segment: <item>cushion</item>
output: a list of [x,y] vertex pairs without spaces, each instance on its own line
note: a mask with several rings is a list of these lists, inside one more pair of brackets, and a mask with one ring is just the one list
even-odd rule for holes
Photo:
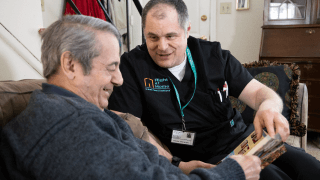
[[47,80],[41,79],[38,80],[34,79],[26,79],[28,80],[14,81],[0,81],[0,127],[2,127],[8,122],[23,111],[26,107],[27,105],[32,92],[36,89],[42,89],[41,84]]
[[[283,101],[283,110],[282,115],[289,121],[290,129],[290,134],[298,136],[304,136],[306,132],[306,126],[297,119],[298,115],[297,110],[297,104],[298,94],[297,90],[299,86],[300,71],[298,66],[294,64],[288,65],[275,62],[270,63],[269,61],[259,61],[243,65],[254,78],[265,85],[272,89],[280,96]],[[241,113],[246,124],[252,123],[254,119],[256,111],[251,108],[239,100],[233,97],[230,97],[233,107],[237,109]]]
[[145,141],[150,142],[149,138],[148,131],[147,127],[143,125],[140,119],[140,118],[137,117],[129,113],[124,113],[111,110],[112,111],[127,122],[133,132],[134,136]]

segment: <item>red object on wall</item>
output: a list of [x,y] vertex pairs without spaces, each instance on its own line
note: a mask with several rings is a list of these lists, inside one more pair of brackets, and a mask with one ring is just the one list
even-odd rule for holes
[[[72,0],[77,7],[79,11],[80,11],[82,15],[85,15],[94,17],[99,18],[103,20],[106,20],[106,18],[103,11],[99,5],[97,1],[98,0]],[[72,15],[76,14],[74,11],[71,7],[69,3],[67,1],[66,6],[66,7],[64,15]]]

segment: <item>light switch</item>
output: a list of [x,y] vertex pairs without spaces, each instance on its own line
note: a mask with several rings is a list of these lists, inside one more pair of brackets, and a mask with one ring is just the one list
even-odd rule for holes
[[220,3],[220,14],[231,14],[231,2],[227,3]]

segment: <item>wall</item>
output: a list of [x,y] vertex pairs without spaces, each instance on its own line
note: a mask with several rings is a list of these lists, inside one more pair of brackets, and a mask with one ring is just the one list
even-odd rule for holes
[[[62,13],[64,4],[64,0],[44,0],[44,12],[41,8],[41,0],[31,0],[27,1],[21,0],[9,1],[5,0],[1,0],[0,13],[0,24],[1,22],[0,31],[0,80],[9,80],[32,79],[42,79],[42,65],[40,61],[41,53],[40,49],[41,43],[40,35],[38,33],[39,28],[47,27],[62,16]],[[16,13],[12,13],[13,10]]]
[[[259,58],[259,54],[262,30],[261,27],[263,24],[263,16],[264,0],[250,0],[250,6],[249,10],[236,11],[236,0],[217,0],[217,27],[216,40],[221,42],[223,48],[231,51],[232,54],[242,63],[257,61]],[[220,14],[220,2],[232,2],[232,10],[231,14]]]
[[43,25],[43,27],[47,27],[57,20],[62,17],[62,15],[64,12],[64,8],[65,0],[44,0],[44,11],[42,11]]
[[[131,3],[129,3],[129,9],[130,17],[129,15],[130,35],[130,48],[131,50],[135,48],[136,46],[141,45],[142,41],[142,22],[141,17],[133,1],[131,0]],[[143,8],[148,1],[149,0],[147,0],[139,0]]]
[[40,61],[41,51],[40,53],[41,40],[37,30],[43,26],[40,0],[31,0],[27,1],[21,0],[9,1],[5,0],[1,0],[0,13],[0,80],[14,80],[35,78],[37,79],[41,78],[42,68]]

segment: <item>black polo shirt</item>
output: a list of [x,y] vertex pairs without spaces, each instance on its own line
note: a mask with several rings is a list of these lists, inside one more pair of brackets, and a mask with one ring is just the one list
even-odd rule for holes
[[180,109],[172,84],[170,80],[171,79],[178,91],[180,96],[182,106],[184,106],[190,99],[194,91],[194,75],[188,62],[185,75],[181,83],[168,69],[162,68],[155,64],[148,53],[146,44],[139,46],[122,56],[120,68],[124,79],[124,84],[120,87],[114,88],[114,91],[109,100],[109,109],[130,113],[140,118],[145,124],[161,141],[167,145],[173,155],[180,157],[183,161],[196,160],[200,160],[205,161],[213,156],[228,153],[231,144],[245,132],[246,126],[243,121],[239,112],[232,108],[229,98],[223,98],[222,103],[217,93],[217,89],[222,90],[226,81],[229,89],[229,95],[238,97],[244,88],[253,78],[242,65],[227,51],[221,49],[220,43],[204,41],[192,37],[188,37],[188,43],[196,68],[198,78],[194,97],[184,110],[186,126],[186,130],[196,132],[196,138],[193,146],[183,145],[171,143],[172,129],[182,130],[182,123]]

